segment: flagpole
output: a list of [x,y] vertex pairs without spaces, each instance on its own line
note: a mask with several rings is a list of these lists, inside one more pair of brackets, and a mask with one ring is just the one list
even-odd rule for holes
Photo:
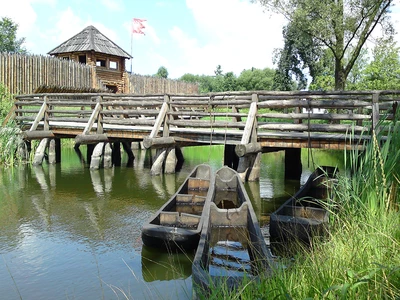
[[131,54],[130,52],[131,56],[131,73],[132,75],[133,67],[133,54],[132,56],[133,52],[133,27],[131,30]]

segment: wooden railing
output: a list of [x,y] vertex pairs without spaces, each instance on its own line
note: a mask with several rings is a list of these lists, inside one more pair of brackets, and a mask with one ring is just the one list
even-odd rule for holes
[[[147,147],[173,143],[184,145],[198,144],[202,143],[244,145],[260,142],[261,147],[280,147],[279,142],[290,140],[308,141],[307,147],[321,147],[313,144],[313,140],[323,140],[331,143],[343,141],[351,135],[358,142],[369,137],[372,130],[381,130],[379,122],[383,120],[393,120],[397,105],[400,100],[400,91],[344,92],[280,92],[258,91],[256,92],[237,92],[200,95],[139,95],[107,94],[38,94],[17,96],[14,109],[16,120],[24,132],[25,139],[38,139],[48,137],[76,137],[77,143],[94,143],[100,140],[118,139],[137,140],[144,140]],[[292,147],[303,147],[304,144]]]

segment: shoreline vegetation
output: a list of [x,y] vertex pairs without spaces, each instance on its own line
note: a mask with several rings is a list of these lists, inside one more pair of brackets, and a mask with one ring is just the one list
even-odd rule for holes
[[[314,239],[311,248],[306,248],[300,244],[292,245],[291,253],[296,253],[291,257],[277,257],[277,266],[271,276],[265,278],[259,283],[246,283],[237,291],[229,292],[226,286],[212,292],[207,299],[400,299],[400,144],[399,112],[394,121],[389,126],[389,137],[384,143],[377,134],[362,153],[357,151],[344,152],[345,158],[345,170],[340,171],[337,184],[334,190],[335,199],[331,206],[330,234],[326,239]],[[202,294],[197,297],[203,300]]]
[[[277,257],[279,267],[274,270],[273,276],[268,277],[257,283],[248,282],[232,294],[223,286],[209,294],[207,299],[376,299],[400,299],[400,140],[399,111],[394,121],[387,125],[390,133],[386,141],[382,141],[379,135],[375,136],[362,153],[357,151],[344,152],[346,168],[341,171],[335,191],[335,203],[331,205],[330,235],[323,240],[316,239],[310,249],[294,244],[296,254],[291,258]],[[11,123],[6,127],[0,126],[0,167],[14,165],[19,159],[15,154],[20,142],[17,124]],[[0,122],[2,123],[12,105],[12,97],[0,83]],[[203,295],[197,295],[201,300]]]

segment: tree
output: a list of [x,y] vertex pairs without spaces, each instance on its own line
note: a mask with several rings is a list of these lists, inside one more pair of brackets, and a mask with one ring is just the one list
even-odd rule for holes
[[389,12],[394,0],[341,0],[331,1],[309,0],[252,0],[260,2],[266,8],[284,15],[289,21],[294,23],[301,30],[320,43],[332,52],[334,59],[334,68],[335,90],[344,90],[347,77],[354,65],[364,45],[378,24],[382,25],[386,35],[393,36],[393,28],[389,19]]
[[382,41],[374,48],[372,54],[373,58],[371,62],[367,64],[362,73],[361,79],[360,79],[355,87],[362,90],[375,90],[379,89],[384,90],[395,89],[399,89],[400,85],[400,57],[399,59],[400,49],[394,41]]
[[275,70],[268,68],[262,69],[252,68],[247,70],[243,70],[237,80],[237,86],[238,90],[246,91],[263,90],[272,90],[274,83]]
[[214,70],[214,72],[216,76],[223,75],[223,71],[221,65],[217,65],[216,70]]
[[4,17],[0,20],[0,52],[17,53],[27,53],[26,49],[21,45],[25,42],[25,38],[17,39],[16,36],[18,28],[18,24],[14,23],[10,18]]
[[[307,87],[307,77],[303,70],[308,70],[312,79],[318,74],[318,62],[323,52],[317,40],[312,38],[309,34],[299,29],[293,21],[283,28],[284,45],[283,49],[279,49],[276,51],[274,60],[278,65],[274,80],[274,90],[280,90],[287,91],[295,89],[303,89]],[[295,86],[292,78],[296,78],[297,82],[297,86]]]
[[155,76],[161,78],[168,78],[168,73],[167,69],[163,66],[161,66],[158,70]]

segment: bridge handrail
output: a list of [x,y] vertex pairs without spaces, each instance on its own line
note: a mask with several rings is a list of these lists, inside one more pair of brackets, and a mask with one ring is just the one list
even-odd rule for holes
[[[22,129],[35,130],[46,114],[46,125],[50,131],[56,122],[65,122],[83,129],[82,134],[89,134],[93,130],[100,134],[107,125],[117,126],[122,130],[134,126],[148,128],[149,137],[167,136],[189,127],[204,132],[232,132],[237,131],[239,135],[249,135],[249,128],[253,126],[259,132],[314,133],[345,134],[349,132],[366,133],[376,127],[380,119],[385,118],[392,121],[396,103],[400,102],[400,91],[364,91],[318,92],[301,91],[291,92],[253,91],[251,92],[232,92],[192,95],[173,94],[165,95],[103,94],[93,94],[89,93],[79,94],[70,93],[62,94],[36,94],[16,96],[13,112]],[[250,111],[256,117],[253,125],[249,126]]]

